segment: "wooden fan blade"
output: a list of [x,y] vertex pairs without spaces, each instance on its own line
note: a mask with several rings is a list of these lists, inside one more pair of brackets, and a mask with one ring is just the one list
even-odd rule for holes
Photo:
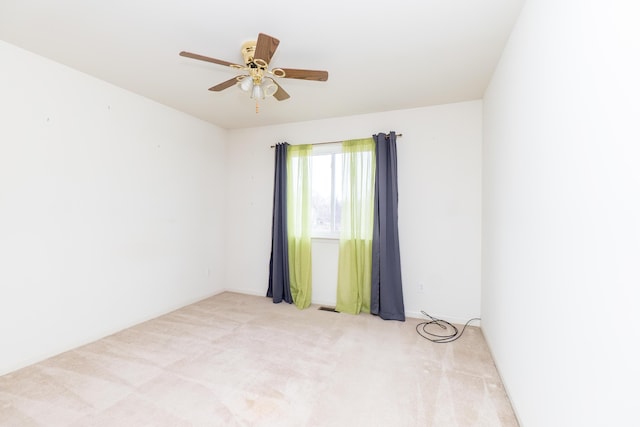
[[274,93],[273,97],[280,101],[290,98],[290,96],[274,79],[273,83],[278,87],[278,90]]
[[309,80],[320,81],[328,81],[328,71],[314,70],[295,69],[287,68],[280,68],[285,72],[284,78],[289,78]]
[[233,66],[242,68],[242,66],[230,62],[209,57],[189,52],[184,51],[180,52],[180,56],[186,57],[190,58],[209,62],[225,66]]
[[259,33],[256,45],[254,56],[254,60],[259,59],[264,61],[269,64],[279,44],[279,40],[275,38],[265,34]]
[[238,80],[236,79],[238,78],[234,77],[230,79],[212,87],[207,90],[214,91],[221,91],[232,86],[236,84]]

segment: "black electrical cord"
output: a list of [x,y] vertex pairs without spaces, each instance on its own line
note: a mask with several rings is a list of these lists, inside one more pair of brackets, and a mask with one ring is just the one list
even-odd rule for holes
[[[473,318],[466,322],[461,332],[454,325],[446,321],[439,319],[433,317],[424,311],[421,311],[422,314],[430,319],[430,320],[419,323],[416,327],[416,331],[424,338],[436,343],[448,343],[456,340],[461,337],[469,323],[475,320],[482,320],[479,318]],[[427,327],[431,325],[436,325],[446,331],[453,331],[443,334],[437,334],[427,331]]]

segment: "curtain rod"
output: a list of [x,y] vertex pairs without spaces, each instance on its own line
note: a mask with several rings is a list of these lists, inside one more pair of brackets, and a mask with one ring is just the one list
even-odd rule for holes
[[[331,144],[335,144],[343,142],[344,141],[329,141],[327,142],[321,142],[310,144],[311,145],[318,145]],[[402,137],[402,136],[401,132],[400,134],[396,134],[396,137]],[[385,134],[386,138],[389,138],[389,134]],[[275,148],[275,145],[271,145],[270,148]]]

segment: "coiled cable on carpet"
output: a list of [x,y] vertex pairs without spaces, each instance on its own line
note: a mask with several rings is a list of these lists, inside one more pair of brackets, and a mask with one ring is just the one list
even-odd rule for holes
[[[473,318],[466,322],[461,331],[459,331],[457,327],[446,321],[435,318],[424,311],[421,311],[422,314],[430,319],[416,325],[416,332],[424,338],[436,343],[447,343],[452,342],[461,337],[469,323],[475,320],[482,320],[479,318]],[[427,328],[432,325],[436,325],[442,330],[447,331],[442,334],[438,334],[428,331]]]

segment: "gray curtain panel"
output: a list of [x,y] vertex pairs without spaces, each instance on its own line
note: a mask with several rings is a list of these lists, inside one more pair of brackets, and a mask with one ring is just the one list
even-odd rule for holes
[[291,304],[293,300],[290,288],[290,282],[288,262],[287,208],[287,143],[278,143],[275,148],[275,168],[273,202],[272,231],[272,238],[271,255],[269,269],[269,282],[267,294],[266,296],[272,298],[274,303],[279,303],[283,301]]
[[371,312],[386,320],[394,320],[405,321],[405,316],[403,298],[398,228],[398,198],[396,134],[393,130],[387,137],[383,132],[373,136],[376,143],[376,166],[374,212],[374,223],[372,259],[372,267]]

